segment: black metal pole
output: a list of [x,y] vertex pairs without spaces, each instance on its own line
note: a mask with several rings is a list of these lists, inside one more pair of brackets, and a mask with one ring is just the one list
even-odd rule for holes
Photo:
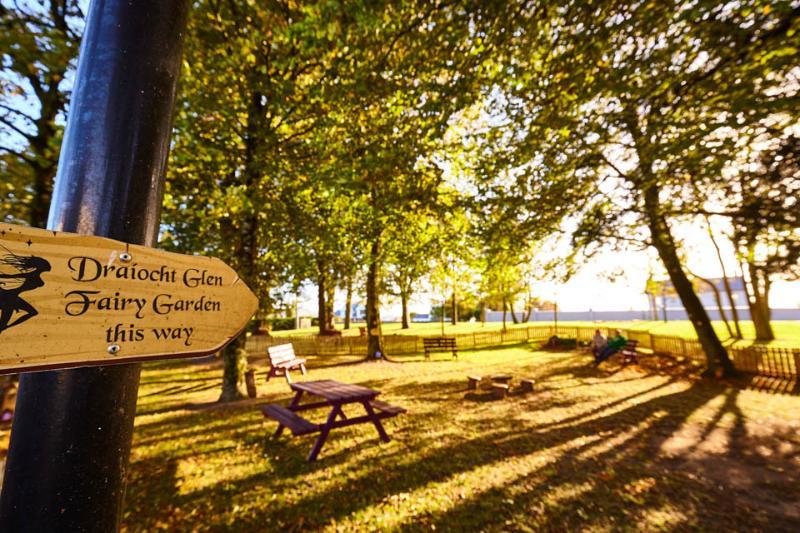
[[[50,229],[106,236],[132,243],[151,245],[156,241],[173,110],[188,6],[188,0],[93,0],[88,12],[69,115],[63,143],[48,225]],[[134,364],[25,374],[21,379],[0,503],[0,531],[111,531],[118,530],[132,437],[140,367]]]

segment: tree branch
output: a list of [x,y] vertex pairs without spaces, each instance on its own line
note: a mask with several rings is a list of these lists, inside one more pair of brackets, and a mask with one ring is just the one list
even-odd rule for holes
[[21,152],[19,152],[6,146],[0,145],[0,151],[4,151],[13,156],[17,157],[22,160],[33,166],[38,166],[38,162],[33,158]]
[[36,119],[29,115],[19,110],[7,105],[0,103],[0,109],[4,109],[22,117],[35,124]]
[[9,128],[25,138],[29,141],[35,136],[29,133],[28,133],[20,128],[7,118],[4,116],[0,116],[0,122]]

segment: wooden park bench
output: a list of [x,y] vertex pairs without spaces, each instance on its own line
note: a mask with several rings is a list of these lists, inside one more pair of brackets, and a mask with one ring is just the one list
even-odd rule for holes
[[[289,384],[296,394],[288,407],[275,404],[262,405],[260,409],[265,417],[278,421],[278,427],[274,435],[275,439],[280,436],[284,428],[288,428],[295,436],[320,433],[307,459],[310,462],[316,460],[331,430],[363,423],[373,423],[382,442],[389,442],[390,439],[382,425],[381,420],[405,413],[406,409],[376,399],[380,392],[362,386],[329,380]],[[298,411],[329,407],[330,410],[324,423],[314,423],[299,415]],[[360,404],[366,412],[363,416],[347,417],[342,409],[345,405]],[[320,400],[302,404],[301,400],[304,394]]]
[[458,357],[456,341],[455,337],[435,337],[431,338],[423,338],[423,342],[425,357],[425,359],[430,359],[430,352],[442,352],[451,351],[454,359]]
[[636,350],[637,348],[638,341],[634,340],[629,340],[623,348],[619,352],[622,357],[623,364],[638,364],[638,354]]
[[305,359],[299,358],[295,355],[292,343],[271,346],[267,349],[270,362],[270,369],[267,378],[267,382],[271,377],[284,375],[287,383],[291,383],[289,371],[295,369],[300,369],[303,375],[306,375]]

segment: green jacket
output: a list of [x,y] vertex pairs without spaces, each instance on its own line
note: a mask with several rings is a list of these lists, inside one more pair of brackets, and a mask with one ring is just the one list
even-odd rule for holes
[[623,335],[618,335],[609,340],[607,347],[617,351],[623,348],[627,344],[627,340]]

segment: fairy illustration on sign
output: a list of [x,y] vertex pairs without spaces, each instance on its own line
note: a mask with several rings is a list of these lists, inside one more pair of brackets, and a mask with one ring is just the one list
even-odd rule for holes
[[44,282],[41,277],[42,273],[50,271],[52,266],[46,259],[34,256],[22,256],[12,253],[0,256],[0,334],[7,329],[20,324],[38,315],[38,311],[20,296],[23,293],[44,286]]

